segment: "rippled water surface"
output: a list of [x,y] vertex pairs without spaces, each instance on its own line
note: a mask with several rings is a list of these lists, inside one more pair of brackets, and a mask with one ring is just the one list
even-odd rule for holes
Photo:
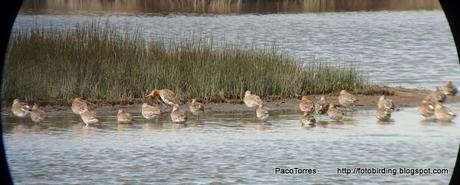
[[[157,182],[158,184],[187,182],[196,183],[227,183],[257,184],[321,182],[331,184],[355,183],[444,184],[448,182],[455,162],[459,144],[460,125],[458,119],[451,123],[440,123],[424,121],[415,108],[406,108],[393,114],[393,121],[388,124],[378,123],[374,117],[374,111],[360,111],[348,114],[344,123],[333,122],[322,116],[320,123],[314,128],[301,128],[299,120],[300,114],[296,112],[274,113],[268,123],[256,121],[253,113],[211,113],[198,117],[191,116],[187,125],[172,125],[167,114],[157,121],[147,121],[142,119],[139,113],[135,113],[135,122],[131,125],[120,125],[115,122],[115,112],[105,112],[101,118],[102,124],[86,127],[70,111],[53,115],[44,123],[34,124],[29,121],[3,116],[3,127],[7,156],[15,182],[19,184],[59,184],[66,182],[73,184],[118,184],[122,183],[137,184]],[[337,169],[342,167],[393,168],[449,168],[449,175],[435,175],[421,176],[385,175],[375,176],[353,175],[348,176],[337,174]],[[317,175],[274,175],[275,167],[289,168],[317,168]],[[460,109],[460,104],[454,104],[453,108]]]
[[108,15],[104,16],[62,15],[20,15],[15,24],[15,29],[19,29],[34,26],[48,26],[52,25],[66,29],[77,23],[90,20],[107,21],[117,25],[121,29],[139,30],[148,38],[179,39],[192,35],[206,37],[212,37],[214,42],[238,43],[243,46],[253,46],[261,48],[276,45],[281,51],[294,56],[305,63],[312,62],[314,57],[324,59],[333,63],[351,63],[367,74],[373,82],[395,86],[432,88],[444,84],[446,80],[451,80],[460,85],[460,70],[454,42],[446,19],[442,11],[405,11],[399,12],[382,11],[378,12],[317,13],[301,14],[236,15],[228,16],[150,16],[141,14],[137,16]]
[[[417,184],[446,184],[449,180],[455,162],[459,144],[460,125],[458,119],[446,124],[424,121],[415,108],[406,108],[393,114],[393,121],[389,125],[376,122],[373,110],[364,110],[348,114],[344,123],[339,124],[322,117],[319,125],[308,129],[300,127],[300,112],[274,112],[268,124],[256,121],[253,113],[208,113],[198,118],[191,116],[187,125],[175,125],[170,123],[168,115],[164,115],[159,121],[146,121],[141,118],[138,110],[133,111],[136,121],[131,125],[118,125],[115,120],[115,112],[102,112],[101,124],[86,127],[70,111],[63,113],[52,113],[44,123],[37,124],[3,115],[3,134],[8,159],[14,179],[17,184],[109,184],[142,184],[155,182],[159,184],[188,182],[200,184],[218,183],[229,184],[319,183],[336,184],[364,183]],[[79,15],[20,15],[15,24],[15,30],[36,26],[56,26],[67,29],[77,23],[92,20],[100,20],[119,25],[120,29],[141,29],[146,38],[180,39],[192,34],[211,37],[217,42],[226,42],[259,47],[277,45],[282,51],[292,55],[305,63],[311,62],[313,57],[324,58],[333,63],[353,63],[375,82],[390,85],[430,88],[441,85],[448,79],[460,85],[460,70],[453,40],[446,20],[442,11],[422,11],[392,12],[371,12],[288,14],[212,16],[158,16],[140,15],[134,16],[112,15],[99,16]],[[383,175],[377,176],[339,175],[336,170],[343,167],[382,168],[449,168],[449,174],[421,176]],[[278,167],[285,168],[317,168],[317,175],[275,175],[273,170]],[[455,109],[460,111],[460,104],[453,104]]]

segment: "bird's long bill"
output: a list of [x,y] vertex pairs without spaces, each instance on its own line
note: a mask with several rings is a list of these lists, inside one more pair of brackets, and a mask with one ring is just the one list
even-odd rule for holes
[[30,112],[31,111],[30,108],[29,108],[24,107],[20,109],[25,112]]
[[144,97],[150,97],[154,96],[154,91],[152,91],[147,95]]

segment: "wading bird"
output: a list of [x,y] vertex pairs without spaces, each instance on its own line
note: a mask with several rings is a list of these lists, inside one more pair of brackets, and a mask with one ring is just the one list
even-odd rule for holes
[[431,118],[434,114],[435,104],[436,100],[434,100],[434,98],[431,94],[426,96],[422,100],[419,107],[419,113],[426,119],[427,119]]
[[315,105],[315,112],[318,114],[326,114],[328,109],[329,104],[324,95],[323,94],[320,98],[320,99]]
[[133,118],[131,113],[127,112],[122,109],[119,109],[117,113],[117,122],[121,124],[126,124],[131,123]]
[[18,117],[23,118],[29,114],[30,110],[30,106],[23,102],[22,102],[18,99],[14,99],[13,102],[11,109],[12,112],[14,116]]
[[381,121],[389,121],[391,117],[391,110],[384,107],[381,107],[377,109],[376,114],[376,118]]
[[266,121],[269,117],[269,111],[267,106],[263,104],[257,108],[256,111],[256,116],[259,120]]
[[95,112],[94,111],[90,111],[87,107],[80,113],[80,116],[82,120],[86,125],[87,127],[88,125],[89,124],[97,123],[100,121],[97,118],[97,116]]
[[340,94],[338,98],[339,100],[339,104],[347,109],[351,107],[351,108],[353,107],[355,102],[358,101],[355,97],[355,96],[349,93],[345,90],[341,90]]
[[30,115],[31,119],[33,122],[37,122],[37,123],[42,121],[44,120],[46,116],[46,112],[40,109],[38,105],[36,104],[34,104],[31,110]]
[[316,120],[314,116],[310,114],[304,113],[304,114],[301,119],[301,126],[304,127],[312,127],[316,125]]
[[329,104],[328,110],[327,113],[329,117],[333,120],[339,121],[342,120],[344,113],[333,104]]
[[447,82],[443,88],[444,94],[447,95],[455,96],[457,92],[458,91],[456,86],[452,84],[454,83],[451,81],[447,81]]
[[156,90],[157,89],[153,90],[152,89],[151,93],[146,96],[147,97],[152,97],[159,96],[163,102],[167,104],[168,105],[178,105],[179,101],[174,92],[168,89],[164,89]]
[[387,98],[386,96],[382,95],[381,97],[380,95],[377,105],[377,109],[381,109],[391,113],[392,112],[393,112],[395,108],[394,104],[392,100]]
[[299,109],[303,112],[309,115],[313,113],[315,111],[315,107],[313,101],[312,101],[306,96],[302,96],[301,101],[299,103]]
[[196,99],[192,99],[192,101],[189,107],[191,113],[195,115],[198,115],[204,112],[204,108],[203,104],[196,101]]
[[83,100],[80,98],[78,97],[73,100],[71,108],[74,113],[79,115],[80,114],[86,109],[88,109],[88,107],[87,103]]
[[446,107],[440,103],[438,102],[436,102],[435,105],[434,115],[437,121],[438,120],[444,122],[449,122],[453,120],[456,116],[456,115],[452,109]]
[[243,100],[247,107],[252,107],[261,106],[263,103],[259,96],[251,94],[251,91],[246,91]]
[[181,111],[179,106],[178,105],[174,105],[170,115],[171,117],[172,122],[177,123],[182,123],[186,122],[186,117],[187,119],[185,112]]
[[431,94],[436,101],[441,103],[445,102],[445,101],[447,97],[444,93],[440,88],[436,87],[435,92],[434,90]]
[[159,117],[161,113],[161,108],[156,105],[150,105],[147,103],[143,103],[142,106],[141,112],[143,117],[146,119],[151,119]]

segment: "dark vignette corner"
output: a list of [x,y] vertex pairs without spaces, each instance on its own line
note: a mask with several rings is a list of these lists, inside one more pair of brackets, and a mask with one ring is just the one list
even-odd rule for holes
[[[453,36],[457,51],[457,56],[460,56],[460,48],[459,50],[460,44],[460,21],[457,16],[456,18],[456,13],[460,12],[460,8],[457,2],[459,1],[447,0],[439,0],[441,6],[445,14],[451,30]],[[460,162],[459,164],[460,159],[459,155],[460,151],[460,148],[457,154],[457,158],[453,173],[451,174],[451,178],[450,183],[451,185],[458,184],[459,184],[460,180]],[[459,64],[460,62],[460,57],[459,59]]]
[[[22,3],[22,0],[13,0],[9,1],[4,1],[0,7],[1,12],[0,21],[1,26],[0,33],[0,52],[2,55],[0,58],[1,63],[0,68],[0,74],[4,73],[3,72],[3,67],[5,56],[6,51],[11,30],[12,27],[17,14]],[[0,169],[1,167],[0,180],[1,184],[13,184],[11,176],[8,169],[3,142],[3,135],[0,139],[0,151],[1,155],[0,160]],[[1,125],[0,127],[0,133],[3,134]],[[0,76],[0,84],[2,83],[2,79]],[[0,87],[0,93],[1,91],[1,85]],[[1,124],[1,119],[0,122]]]
[[[13,24],[20,7],[22,3],[22,0],[14,0],[12,1],[8,1],[1,6],[1,10],[2,14],[0,17],[0,22],[1,26],[0,33],[0,53],[3,53],[3,55],[0,59],[1,63],[0,68],[0,75],[3,71],[3,67],[5,56],[5,54],[11,30]],[[457,1],[449,0],[439,0],[442,8],[447,18],[455,43],[457,50],[458,57],[460,54],[460,23],[459,18],[455,16],[457,11],[458,13],[460,8],[458,5]],[[0,137],[0,153],[1,151],[0,166],[1,170],[0,179],[1,184],[12,184],[12,179],[8,169],[7,161],[6,160],[3,142],[3,137]],[[450,184],[458,184],[460,175],[460,164],[459,162],[460,158],[457,152],[457,160],[451,178]],[[0,125],[0,133],[3,133],[2,128]],[[2,79],[0,77],[0,85]],[[0,93],[1,91],[1,85],[0,87]]]

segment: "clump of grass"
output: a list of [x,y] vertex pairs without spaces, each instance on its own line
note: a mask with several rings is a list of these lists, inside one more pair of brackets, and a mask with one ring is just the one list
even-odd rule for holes
[[58,101],[67,102],[78,96],[94,101],[119,102],[129,102],[140,101],[149,90],[167,88],[172,90],[184,100],[194,97],[212,101],[241,98],[247,89],[263,97],[276,96],[287,98],[303,94],[331,93],[346,89],[352,91],[366,84],[368,80],[352,67],[332,65],[324,62],[313,62],[307,65],[303,65],[291,57],[277,52],[275,47],[263,49],[244,48],[229,44],[215,44],[209,39],[185,39],[178,42],[170,42],[162,40],[145,40],[140,33],[117,32],[111,25],[91,22],[77,25],[73,28],[65,31],[55,28],[35,28],[17,31],[12,35],[4,73],[3,90],[3,99],[19,98],[28,100],[54,102]]

